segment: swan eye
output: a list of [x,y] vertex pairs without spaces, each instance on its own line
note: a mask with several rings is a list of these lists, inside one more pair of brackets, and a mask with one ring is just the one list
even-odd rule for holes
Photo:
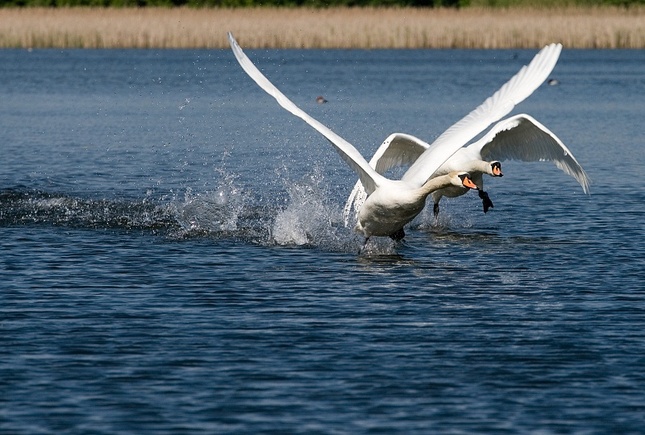
[[495,176],[502,176],[501,163],[497,161],[491,163],[492,173]]

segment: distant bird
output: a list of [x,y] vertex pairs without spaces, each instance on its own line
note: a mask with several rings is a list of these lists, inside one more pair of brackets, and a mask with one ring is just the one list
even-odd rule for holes
[[555,79],[556,78],[552,78],[547,81],[548,85],[555,86],[560,84],[559,80]]
[[328,102],[323,96],[319,96],[316,98],[316,102],[319,104],[323,104]]
[[449,157],[484,129],[510,112],[514,106],[526,98],[545,81],[555,65],[561,50],[561,44],[551,44],[539,52],[528,66],[524,67],[492,96],[469,114],[447,130],[417,158],[400,180],[392,180],[382,175],[369,164],[354,146],[300,109],[274,86],[252,63],[229,32],[228,37],[235,57],[245,71],[262,89],[275,98],[278,104],[313,127],[329,141],[343,159],[357,174],[368,196],[358,213],[358,221],[355,229],[365,237],[365,243],[373,236],[389,236],[396,240],[404,237],[403,227],[418,215],[425,205],[426,198],[433,190],[455,184],[455,177],[459,179],[464,187],[470,187],[472,182],[467,174],[462,172],[440,177],[442,181],[430,179]]

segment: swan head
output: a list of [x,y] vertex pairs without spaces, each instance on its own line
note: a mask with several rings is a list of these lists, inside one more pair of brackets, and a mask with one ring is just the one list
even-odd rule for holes
[[450,178],[452,183],[453,184],[460,187],[465,187],[471,189],[478,189],[476,185],[472,180],[470,174],[467,172],[457,172],[452,174]]
[[491,175],[495,177],[502,177],[503,175],[501,168],[501,162],[497,161],[491,161],[490,164],[491,170],[490,175]]

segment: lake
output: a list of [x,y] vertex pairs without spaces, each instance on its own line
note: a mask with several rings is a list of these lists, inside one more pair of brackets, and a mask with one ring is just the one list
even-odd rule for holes
[[[377,237],[358,255],[364,239],[343,224],[342,209],[356,178],[323,137],[281,108],[245,75],[230,51],[150,50],[0,50],[0,434],[370,433],[574,433],[579,434],[640,433],[645,425],[645,192],[641,171],[645,162],[645,51],[578,51],[565,48],[553,73],[558,86],[543,85],[512,113],[528,113],[551,129],[571,150],[592,179],[590,196],[574,180],[549,163],[503,162],[504,178],[484,179],[495,208],[484,215],[476,193],[444,201],[436,222],[429,207],[407,228],[404,242]],[[488,97],[534,56],[536,50],[247,50],[248,55],[291,100],[369,156],[391,132],[406,132],[430,141]],[[321,94],[329,103],[315,103]]]

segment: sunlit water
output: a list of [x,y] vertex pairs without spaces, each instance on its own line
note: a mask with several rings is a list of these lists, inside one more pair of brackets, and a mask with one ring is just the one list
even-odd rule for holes
[[[485,179],[495,208],[485,215],[475,194],[444,202],[438,223],[427,210],[412,223],[402,244],[385,239],[371,241],[360,256],[361,238],[343,225],[342,208],[356,178],[322,137],[281,109],[244,74],[229,51],[0,51],[0,432],[10,434],[171,433],[640,433],[645,425],[645,190],[643,186],[645,89],[645,51],[573,51],[566,48],[553,74],[561,84],[542,87],[514,111],[529,113],[553,130],[571,149],[592,178],[591,195],[551,164],[504,163],[504,179]],[[249,55],[288,96],[369,156],[387,135],[398,130],[431,140],[490,95],[535,54],[531,51],[249,51]],[[318,94],[330,102],[316,105]]]

